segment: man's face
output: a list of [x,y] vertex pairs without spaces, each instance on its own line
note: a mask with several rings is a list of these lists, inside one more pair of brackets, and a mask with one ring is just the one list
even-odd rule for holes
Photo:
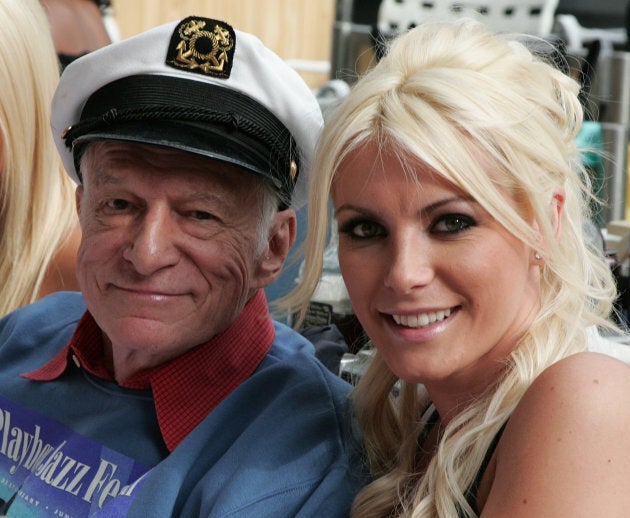
[[226,329],[239,314],[247,301],[261,285],[259,272],[259,234],[263,194],[256,176],[223,163],[177,151],[126,143],[105,142],[90,145],[90,157],[83,173],[84,185],[76,192],[83,237],[78,256],[78,277],[88,308],[105,334],[106,352],[113,355],[115,365],[122,358],[139,369],[156,365],[180,355]]

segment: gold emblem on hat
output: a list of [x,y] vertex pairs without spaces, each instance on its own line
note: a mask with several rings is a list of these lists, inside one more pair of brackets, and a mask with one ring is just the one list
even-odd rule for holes
[[166,63],[171,66],[215,77],[228,78],[230,75],[235,44],[235,34],[233,28],[226,23],[211,19],[196,17],[189,17],[179,23],[174,32],[169,46]]
[[292,159],[290,166],[290,171],[289,173],[292,181],[295,181],[298,171],[297,163],[293,160]]

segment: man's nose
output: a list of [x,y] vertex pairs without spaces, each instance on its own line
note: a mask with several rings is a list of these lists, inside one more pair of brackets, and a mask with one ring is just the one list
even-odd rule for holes
[[137,272],[143,275],[149,275],[163,268],[176,264],[179,259],[179,252],[176,244],[179,230],[168,207],[148,208],[138,222],[123,253],[123,257],[128,261],[133,264]]

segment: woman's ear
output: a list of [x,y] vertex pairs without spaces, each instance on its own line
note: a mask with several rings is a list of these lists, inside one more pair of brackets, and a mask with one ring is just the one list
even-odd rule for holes
[[295,211],[291,209],[286,209],[275,214],[269,233],[268,241],[264,250],[260,257],[256,272],[257,288],[264,288],[273,282],[280,274],[288,254],[296,239],[297,223]]
[[554,190],[550,206],[550,214],[552,226],[556,238],[559,239],[562,232],[562,227],[561,218],[565,200],[565,192],[562,187],[558,187]]

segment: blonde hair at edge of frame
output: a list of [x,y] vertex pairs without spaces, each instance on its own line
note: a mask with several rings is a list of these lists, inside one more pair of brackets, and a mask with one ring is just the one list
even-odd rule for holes
[[[390,398],[396,378],[377,354],[353,394],[357,416],[362,426],[370,467],[377,480],[363,489],[354,502],[353,516],[457,516],[457,507],[474,516],[463,495],[478,470],[489,444],[534,379],[549,365],[587,347],[586,327],[596,324],[615,329],[609,319],[615,294],[614,280],[602,253],[584,239],[583,223],[589,216],[589,187],[574,140],[582,121],[582,109],[578,99],[579,85],[521,43],[525,36],[495,36],[475,21],[465,20],[452,24],[426,24],[393,41],[387,54],[358,84],[326,123],[315,159],[309,204],[309,234],[306,240],[304,281],[282,303],[298,310],[302,318],[320,276],[328,226],[327,203],[340,163],[353,151],[370,142],[397,154],[402,164],[412,157],[423,161],[456,186],[471,194],[496,220],[542,255],[540,313],[507,361],[503,378],[447,425],[439,446],[440,454],[435,455],[423,476],[413,472],[422,408],[418,386],[402,383],[399,399]],[[552,192],[559,186],[565,189],[566,199],[561,219],[562,235],[558,240],[549,216]],[[510,191],[522,204],[522,210],[516,212],[500,193]],[[532,215],[538,226],[538,234],[531,226]],[[492,181],[486,171],[493,170]]]
[[1,240],[0,263],[0,316],[37,299],[48,269],[59,248],[76,227],[77,220],[74,196],[74,184],[64,172],[52,138],[49,119],[51,102],[59,77],[59,67],[46,15],[38,0],[0,0],[0,22],[2,26],[0,42],[0,83],[2,87],[0,98],[0,224]]

